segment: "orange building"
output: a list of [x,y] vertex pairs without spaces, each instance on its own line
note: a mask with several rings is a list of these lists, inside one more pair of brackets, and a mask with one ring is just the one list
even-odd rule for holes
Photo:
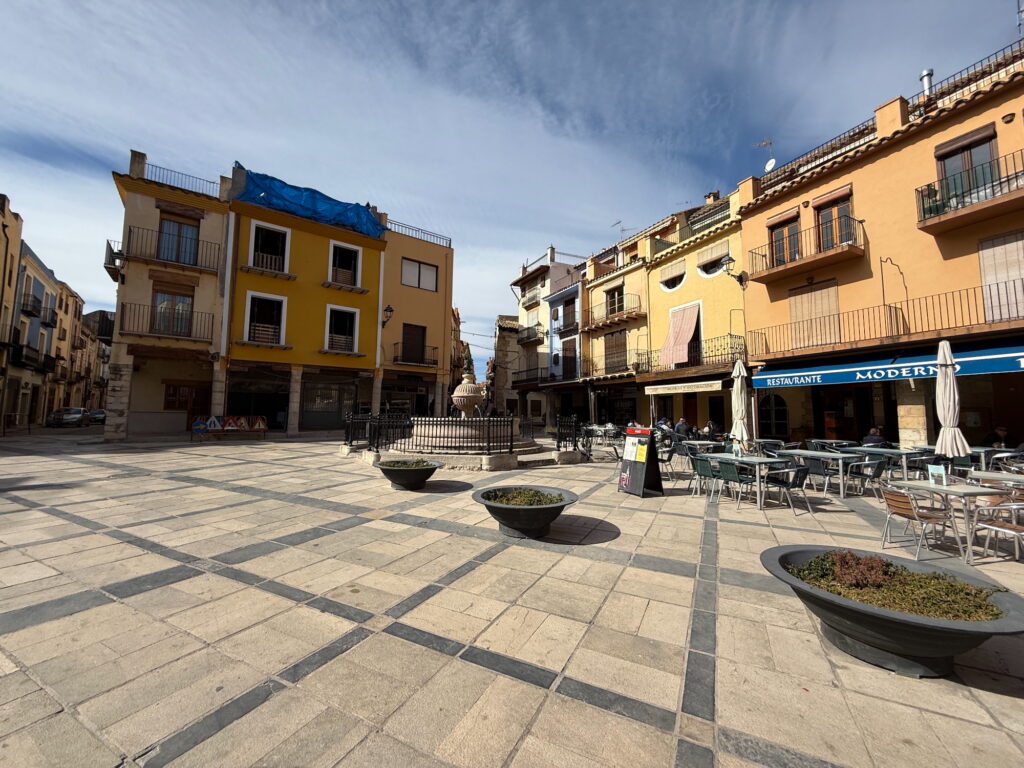
[[760,369],[752,380],[758,391],[758,431],[761,436],[861,438],[872,425],[884,425],[886,437],[911,445],[931,442],[938,430],[933,402],[935,353],[939,339],[950,338],[960,370],[961,426],[974,444],[999,423],[1009,425],[1012,434],[1024,435],[1024,349],[1021,332],[1024,327],[1024,45],[1019,42],[948,78],[932,84],[930,73],[922,77],[924,90],[910,99],[899,96],[878,107],[870,119],[766,175],[740,182],[743,248],[747,249],[749,278],[745,298],[748,356]]

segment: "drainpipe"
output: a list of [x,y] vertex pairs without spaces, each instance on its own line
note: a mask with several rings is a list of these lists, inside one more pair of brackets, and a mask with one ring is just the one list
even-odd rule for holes
[[220,357],[225,358],[227,351],[228,328],[230,316],[230,299],[232,286],[234,230],[234,213],[229,211],[228,215],[225,262],[225,280],[223,300],[223,308],[220,347]]

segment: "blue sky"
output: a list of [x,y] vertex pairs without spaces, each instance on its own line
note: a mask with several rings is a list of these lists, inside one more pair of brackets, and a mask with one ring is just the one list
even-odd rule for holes
[[[767,155],[753,144],[770,136],[780,163],[868,118],[874,107],[897,95],[919,91],[918,74],[930,66],[940,79],[1015,40],[1015,0],[860,0],[736,0],[656,2],[465,0],[322,2],[79,2],[8,0],[2,13],[7,34],[0,88],[0,189],[26,219],[24,235],[36,252],[94,308],[112,307],[115,286],[101,269],[104,241],[120,235],[122,211],[109,171],[126,169],[130,147],[147,152],[151,162],[206,178],[227,174],[233,161],[350,202],[373,202],[398,220],[453,236],[456,251],[455,298],[470,332],[490,334],[495,314],[515,311],[508,284],[524,261],[536,259],[548,245],[585,256],[618,240],[617,220],[637,229],[760,171]],[[473,353],[479,366],[488,355],[478,346]]]

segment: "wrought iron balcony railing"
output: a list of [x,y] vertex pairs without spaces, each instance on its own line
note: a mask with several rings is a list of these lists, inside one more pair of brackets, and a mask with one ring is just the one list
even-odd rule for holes
[[77,337],[72,340],[72,349],[77,350],[83,350],[87,348],[87,343],[85,339],[80,336]]
[[45,308],[41,310],[39,315],[41,325],[49,327],[57,327],[57,314],[55,308]]
[[973,287],[865,308],[752,330],[747,332],[747,352],[751,358],[828,346],[866,342],[882,343],[918,333],[939,332],[952,335],[975,332],[1001,322],[1024,322],[1024,278]]
[[121,334],[150,335],[201,341],[211,341],[213,332],[213,315],[209,313],[195,312],[179,307],[170,309],[148,305],[128,303],[121,303],[119,310],[119,329]]
[[634,294],[620,294],[608,298],[603,302],[584,310],[582,314],[582,324],[583,330],[594,326],[611,325],[644,315],[645,313],[639,296]]
[[1009,194],[1024,189],[1024,150],[1020,150],[917,188],[916,193],[919,222]]
[[221,247],[219,243],[202,240],[189,236],[131,226],[126,240],[122,243],[110,241],[110,250],[117,248],[117,252],[108,253],[108,261],[115,265],[118,253],[123,257],[157,261],[182,266],[214,271],[219,270],[221,263]]
[[621,374],[633,374],[646,373],[650,371],[651,356],[649,350],[626,350],[602,356],[580,358],[580,378],[589,378]]
[[539,303],[541,296],[541,291],[539,287],[534,287],[524,292],[521,297],[521,305],[525,307],[531,306]]
[[543,327],[539,324],[520,329],[517,335],[517,342],[522,345],[523,344],[537,343],[543,341],[545,334]]
[[409,345],[398,342],[393,345],[393,359],[393,363],[428,366],[437,366],[438,362],[438,348],[433,346]]
[[754,274],[842,248],[863,247],[864,242],[863,225],[861,221],[849,216],[839,216],[832,220],[804,230],[785,235],[765,245],[750,251],[750,273]]
[[21,309],[22,313],[30,316],[37,317],[41,315],[43,308],[42,301],[39,297],[31,296],[27,296],[23,298]]
[[250,322],[248,332],[247,340],[251,342],[263,344],[282,344],[281,331],[281,326],[277,324]]
[[354,337],[345,335],[328,334],[328,348],[330,351],[345,352],[354,352]]
[[285,272],[285,258],[284,254],[279,254],[254,252],[252,258],[252,267],[265,270],[283,273]]
[[520,384],[536,383],[547,379],[549,372],[547,368],[528,368],[512,372],[512,381],[513,385]]
[[662,350],[653,350],[650,354],[650,372],[661,372],[694,367],[715,365],[728,366],[733,364],[735,360],[744,358],[746,349],[744,337],[736,334],[729,334],[705,339],[693,338],[687,345],[686,361],[677,360],[682,355],[662,354]]
[[836,157],[840,156],[859,146],[875,139],[877,135],[876,120],[874,116],[864,122],[827,141],[813,149],[763,175],[760,179],[760,187],[762,192],[766,191]]

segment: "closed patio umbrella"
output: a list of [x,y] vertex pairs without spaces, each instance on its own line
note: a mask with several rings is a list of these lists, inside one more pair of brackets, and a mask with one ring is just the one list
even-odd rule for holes
[[968,444],[958,427],[960,407],[960,399],[955,374],[955,364],[948,341],[942,340],[939,346],[937,358],[936,396],[935,400],[937,413],[941,426],[935,448],[936,454],[950,458],[968,456],[971,452]]
[[746,423],[747,415],[747,401],[748,397],[746,381],[747,373],[741,360],[737,360],[732,373],[733,385],[731,402],[733,419],[731,434],[733,438],[745,443],[750,440],[750,434]]

